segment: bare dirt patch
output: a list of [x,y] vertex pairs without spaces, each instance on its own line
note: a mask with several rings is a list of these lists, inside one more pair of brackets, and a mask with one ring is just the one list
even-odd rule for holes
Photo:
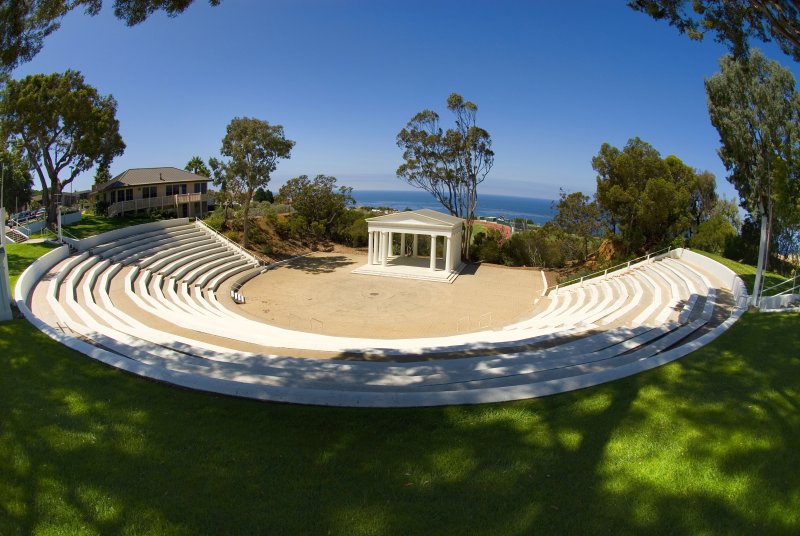
[[316,253],[265,273],[247,283],[242,290],[248,301],[236,311],[258,320],[285,328],[341,336],[381,338],[399,338],[443,336],[499,328],[533,316],[535,299],[543,288],[540,270],[514,269],[491,265],[469,266],[452,284],[355,274],[351,271],[366,263],[366,256],[355,251],[340,249],[331,253]]

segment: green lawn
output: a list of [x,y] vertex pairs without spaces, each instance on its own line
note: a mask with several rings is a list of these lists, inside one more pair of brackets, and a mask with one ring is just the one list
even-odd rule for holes
[[593,534],[800,534],[800,355],[800,315],[748,313],[717,341],[670,365],[607,385],[536,400],[493,405],[393,410],[321,408],[253,402],[178,389],[135,377],[101,365],[52,341],[22,320],[0,325],[0,534]]
[[133,225],[155,221],[157,220],[146,215],[108,218],[91,214],[84,214],[81,220],[73,224],[64,227],[68,233],[76,238],[81,239],[101,233]]
[[30,263],[53,248],[54,246],[41,243],[26,243],[18,244],[10,243],[6,245],[12,294],[17,280],[19,276]]
[[23,321],[0,324],[0,501],[0,534],[531,534],[795,534],[800,532],[800,355],[800,315],[748,314],[717,342],[673,364],[613,384],[537,400],[493,405],[405,410],[334,409],[253,402],[181,390],[139,379],[100,365],[53,342]]
[[[698,250],[692,250],[698,253],[708,257],[726,266],[740,276],[748,288],[748,292],[752,293],[755,280],[756,267],[751,265],[741,263],[716,254]],[[786,280],[786,277],[773,272],[765,272],[764,277],[764,289]]]

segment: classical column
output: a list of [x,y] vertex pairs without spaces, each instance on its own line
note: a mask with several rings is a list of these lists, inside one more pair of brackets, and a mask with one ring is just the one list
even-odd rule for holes
[[393,256],[393,239],[394,233],[390,231],[389,233],[388,231],[388,240],[387,257],[389,257]]
[[368,265],[372,265],[374,260],[373,241],[374,243],[374,232],[369,232],[368,235]]
[[430,268],[429,268],[431,272],[435,271],[436,267],[436,236],[431,234],[430,263]]
[[413,236],[413,256],[416,257],[418,256],[418,241],[419,235],[415,233]]
[[381,259],[381,263],[384,268],[387,264],[388,256],[388,238],[391,234],[387,232],[382,232],[381,235],[382,244]]
[[449,273],[452,269],[452,264],[451,266],[452,258],[452,237],[448,236],[445,241],[445,271]]
[[406,235],[405,233],[401,233],[400,252],[400,256],[404,256],[406,255],[405,250],[406,239]]

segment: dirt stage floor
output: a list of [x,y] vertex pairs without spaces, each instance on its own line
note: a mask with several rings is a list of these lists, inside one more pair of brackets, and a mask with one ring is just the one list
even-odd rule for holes
[[241,290],[247,300],[246,304],[232,307],[239,313],[284,328],[341,336],[384,338],[400,338],[442,336],[499,328],[533,316],[535,299],[542,293],[543,282],[540,270],[509,268],[491,265],[468,265],[453,284],[357,274],[350,272],[366,263],[366,255],[350,253],[316,253],[267,272],[248,282]]

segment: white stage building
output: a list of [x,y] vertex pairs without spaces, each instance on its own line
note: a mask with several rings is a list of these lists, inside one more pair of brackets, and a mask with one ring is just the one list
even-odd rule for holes
[[[367,219],[368,229],[368,262],[353,273],[426,280],[452,283],[465,265],[461,262],[461,246],[463,231],[463,219],[426,208],[415,211],[405,211]],[[427,255],[420,256],[420,236],[425,244],[432,244]]]

